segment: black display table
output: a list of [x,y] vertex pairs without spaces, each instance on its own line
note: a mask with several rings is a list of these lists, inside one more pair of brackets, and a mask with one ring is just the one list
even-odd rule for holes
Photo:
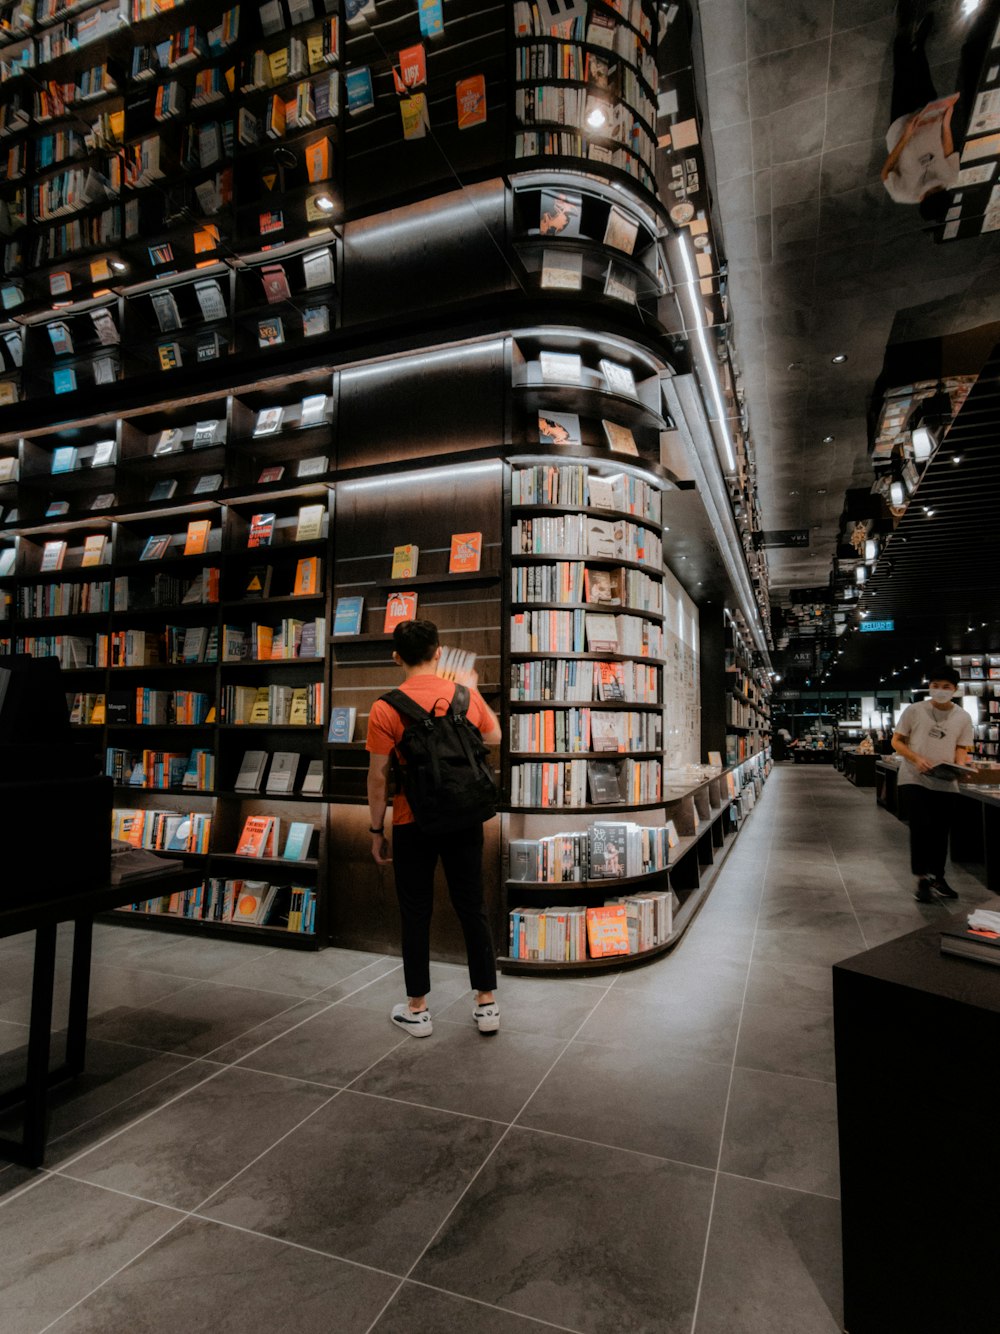
[[965,911],[837,964],[833,970],[844,1268],[844,1328],[851,1334],[991,1334],[1000,1329],[1000,1288],[995,1279],[1000,1230],[993,1162],[997,1108],[995,1059],[1000,1039],[1000,968],[939,954],[940,929],[965,922]]
[[842,752],[843,770],[847,779],[857,786],[862,787],[876,787],[876,766],[879,758],[873,753],[860,753],[856,751],[846,750]]
[[[170,869],[163,875],[100,888],[0,909],[0,938],[34,930],[35,943],[26,1076],[24,1085],[0,1094],[0,1109],[23,1104],[22,1140],[0,1137],[0,1157],[31,1167],[39,1167],[43,1162],[47,1136],[47,1092],[52,1085],[77,1076],[84,1070],[88,1012],[93,921],[97,914],[146,897],[172,893],[199,883],[200,872]],[[75,923],[64,1065],[49,1071],[57,933],[60,923]]]
[[832,764],[836,762],[836,752],[832,749],[821,749],[809,747],[798,747],[792,746],[791,753],[796,763],[819,763]]
[[952,832],[951,847],[953,860],[983,866],[985,886],[995,894],[1000,894],[1000,792],[994,789],[968,784],[960,784],[959,791],[964,800],[960,804]]

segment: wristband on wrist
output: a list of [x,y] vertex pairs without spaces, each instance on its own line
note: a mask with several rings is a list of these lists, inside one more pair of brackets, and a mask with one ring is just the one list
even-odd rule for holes
[[373,828],[369,827],[369,833],[373,835],[380,834],[384,834],[384,826],[377,828]]

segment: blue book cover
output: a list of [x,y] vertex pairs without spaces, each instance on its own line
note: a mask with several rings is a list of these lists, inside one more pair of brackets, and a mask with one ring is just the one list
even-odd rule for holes
[[421,33],[428,38],[440,35],[444,31],[443,10],[442,0],[419,0],[419,17]]
[[364,66],[348,70],[345,75],[348,111],[352,115],[374,107],[374,96],[371,75],[369,67]]
[[356,709],[352,707],[334,707],[331,711],[328,736],[329,743],[349,743],[353,739],[353,735],[356,716]]
[[53,391],[58,394],[75,391],[76,387],[76,377],[73,368],[55,368],[53,372]]
[[314,826],[307,822],[292,822],[288,832],[282,858],[286,860],[301,861],[308,856]]
[[360,634],[362,621],[364,598],[360,596],[343,597],[337,600],[334,617],[333,636]]

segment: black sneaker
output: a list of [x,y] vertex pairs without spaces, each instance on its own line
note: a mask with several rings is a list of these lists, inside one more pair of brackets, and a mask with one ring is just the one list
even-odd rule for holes
[[918,902],[932,904],[938,902],[932,886],[932,878],[923,876],[918,879],[917,888],[914,894],[914,899]]
[[959,896],[947,882],[943,877],[934,877],[931,881],[931,887],[934,893],[942,898],[951,899],[957,899]]

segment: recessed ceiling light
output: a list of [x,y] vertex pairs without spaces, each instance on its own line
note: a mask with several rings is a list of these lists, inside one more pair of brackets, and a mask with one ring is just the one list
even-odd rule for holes
[[959,464],[962,460],[962,454],[957,454],[952,456],[952,464]]
[[799,491],[794,489],[788,492],[788,496],[795,496],[799,495]]
[[842,364],[846,362],[848,358],[847,354],[839,353],[830,358],[833,364]]
[[829,444],[833,443],[835,439],[834,435],[830,434],[823,437],[822,443]]
[[827,488],[822,487],[816,489],[816,494],[823,495],[827,494]]

